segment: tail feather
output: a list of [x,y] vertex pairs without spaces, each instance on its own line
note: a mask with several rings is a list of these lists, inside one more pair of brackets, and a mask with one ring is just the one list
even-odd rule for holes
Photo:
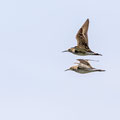
[[92,54],[95,55],[103,56],[101,55],[103,54],[96,53]]
[[105,72],[105,70],[97,69],[94,71]]
[[92,51],[90,51],[89,53],[88,51],[88,55],[90,52],[90,55],[97,55],[102,56],[102,54],[96,53]]

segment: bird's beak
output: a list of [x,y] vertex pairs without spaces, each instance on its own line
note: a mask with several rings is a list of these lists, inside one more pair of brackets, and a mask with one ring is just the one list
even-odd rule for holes
[[67,50],[63,51],[61,52],[70,52]]
[[72,69],[69,69],[71,68],[67,69],[64,71],[68,71]]

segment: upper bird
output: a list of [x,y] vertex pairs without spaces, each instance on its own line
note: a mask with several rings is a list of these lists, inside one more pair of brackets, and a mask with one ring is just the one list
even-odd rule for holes
[[88,34],[87,36],[89,25],[89,20],[88,18],[79,30],[76,36],[77,42],[77,46],[67,49],[69,50],[62,51],[65,52],[70,52],[76,55],[84,55],[82,56],[87,55],[102,55],[97,53],[96,53],[90,50],[92,49],[89,48],[88,41]]

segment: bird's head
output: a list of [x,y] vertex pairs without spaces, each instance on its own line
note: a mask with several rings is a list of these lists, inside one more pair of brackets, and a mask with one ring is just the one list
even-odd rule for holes
[[71,71],[76,71],[78,67],[79,66],[74,66],[70,67],[71,68],[64,70],[66,71],[73,70]]
[[62,51],[64,52],[68,52],[75,53],[75,48],[69,48],[68,50]]

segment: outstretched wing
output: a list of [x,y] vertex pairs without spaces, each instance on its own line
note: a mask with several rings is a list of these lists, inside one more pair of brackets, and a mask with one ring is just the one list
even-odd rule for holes
[[81,59],[77,59],[80,63],[79,62],[79,66],[85,68],[89,68],[93,69],[93,68],[88,61],[88,60]]
[[79,30],[76,36],[77,42],[77,46],[78,46],[82,48],[89,49],[88,42],[88,35],[87,35],[89,24],[89,20],[88,18]]

